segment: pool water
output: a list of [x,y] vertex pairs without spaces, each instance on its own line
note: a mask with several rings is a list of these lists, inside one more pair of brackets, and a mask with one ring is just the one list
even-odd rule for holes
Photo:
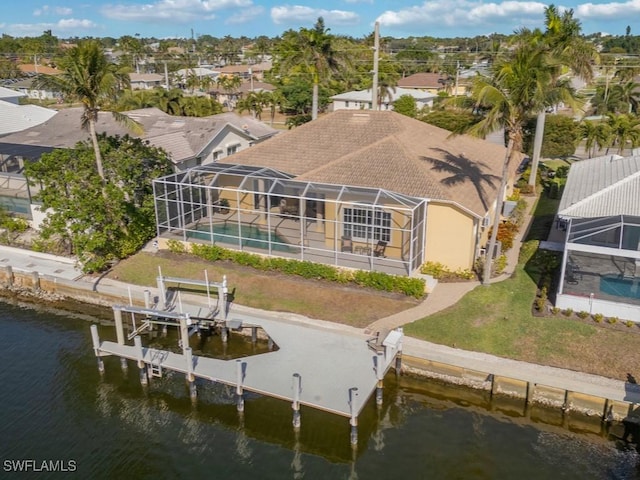
[[[255,226],[243,224],[239,227],[238,223],[225,223],[227,224],[198,225],[195,230],[187,231],[187,238],[192,238],[202,240],[211,241],[215,243],[224,243],[237,245],[240,237],[242,238],[242,246],[263,249],[269,249],[269,239],[272,243],[270,248],[273,250],[287,252],[291,251],[285,240],[281,237],[274,233],[269,234],[269,232],[262,230]],[[213,228],[213,239],[212,237],[211,228]]]
[[600,280],[600,291],[607,294],[622,297],[640,299],[640,278],[636,279],[627,279],[616,276],[603,276]]

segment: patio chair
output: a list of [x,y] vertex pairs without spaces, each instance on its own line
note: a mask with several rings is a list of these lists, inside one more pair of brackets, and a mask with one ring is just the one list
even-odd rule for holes
[[346,236],[342,236],[341,239],[341,252],[349,253],[353,253],[353,245],[351,237]]
[[566,269],[565,276],[567,284],[574,284],[572,285],[578,284],[582,277],[581,273],[576,269],[575,265],[568,263]]
[[374,257],[377,257],[386,258],[385,252],[387,244],[387,242],[383,241],[378,241],[377,245],[374,248],[373,253]]

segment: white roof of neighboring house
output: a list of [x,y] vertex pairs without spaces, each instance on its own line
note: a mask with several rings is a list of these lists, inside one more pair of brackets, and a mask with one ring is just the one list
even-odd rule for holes
[[4,99],[21,97],[25,96],[25,94],[8,88],[2,87],[0,87],[0,100],[4,100]]
[[[55,115],[57,111],[33,105],[19,105],[7,102],[0,101],[0,136],[15,132],[21,131],[31,127],[39,125],[45,122]],[[12,92],[15,94],[19,92]]]
[[199,67],[192,68],[186,69],[181,69],[175,72],[177,75],[185,78],[191,75],[195,75],[199,77],[204,76],[216,76],[220,73],[210,69]]
[[611,155],[578,161],[571,165],[567,181],[557,214],[567,217],[588,218],[622,215],[640,216],[640,153],[629,157],[623,157],[616,155]]
[[[436,97],[436,95],[432,93],[424,91],[418,91],[414,89],[408,89],[396,87],[394,92],[393,88],[389,92],[391,97],[390,101],[392,102],[404,95],[408,95],[416,99],[416,101],[429,101]],[[371,89],[360,91],[353,91],[335,95],[331,97],[334,100],[370,102],[372,99],[372,93]],[[385,100],[389,100],[389,97],[385,97]]]

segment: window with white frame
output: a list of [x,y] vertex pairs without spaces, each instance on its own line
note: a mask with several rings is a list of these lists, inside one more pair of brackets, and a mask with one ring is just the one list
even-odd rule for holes
[[213,160],[214,162],[220,159],[222,155],[222,150],[215,150],[213,153]]
[[345,208],[343,218],[343,227],[344,235],[359,240],[372,240],[389,242],[391,235],[391,213],[376,209],[356,208]]
[[235,153],[239,150],[240,145],[238,144],[235,144],[227,146],[227,156],[231,155]]

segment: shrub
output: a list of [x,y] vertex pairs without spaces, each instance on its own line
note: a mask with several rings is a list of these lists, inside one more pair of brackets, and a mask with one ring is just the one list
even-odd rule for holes
[[536,310],[541,311],[543,311],[546,304],[546,300],[547,300],[546,296],[542,297],[543,296],[539,297],[535,300],[535,306]]
[[560,312],[560,308],[555,306],[551,308],[551,313],[555,315],[556,315]]
[[612,324],[616,324],[618,322],[618,318],[614,316],[615,317],[609,317],[607,320],[608,323],[614,325]]
[[[519,230],[518,224],[509,221],[500,224],[498,228],[498,232],[496,238],[501,242],[503,251],[506,251],[512,248],[515,237]],[[489,236],[492,234],[491,229],[489,230]]]
[[179,241],[173,240],[167,240],[167,245],[170,251],[174,253],[178,253],[180,254],[187,253],[187,249],[183,243]]
[[577,316],[581,319],[585,319],[589,317],[589,313],[586,311],[581,311],[577,313]]
[[507,266],[508,260],[506,255],[502,254],[495,261],[493,266],[494,272],[497,275],[501,274],[505,269]]
[[595,322],[600,323],[604,320],[604,315],[599,313],[593,315],[593,318]]
[[420,273],[426,275],[430,275],[436,279],[441,280],[452,279],[459,279],[470,280],[476,277],[475,273],[471,270],[467,269],[458,269],[454,271],[445,266],[443,263],[429,261],[420,266]]
[[562,311],[563,315],[567,316],[568,317],[572,315],[573,313],[573,309],[571,308],[567,308]]
[[630,328],[636,323],[630,320],[627,320],[625,323],[626,326]]
[[[225,249],[216,245],[207,245],[191,244],[191,250],[192,254],[209,261],[228,260],[244,266],[248,266],[263,271],[276,271],[286,274],[337,282],[342,283],[355,283],[362,286],[379,290],[400,293],[417,298],[424,297],[425,283],[423,279],[392,275],[380,272],[368,271],[344,271],[332,266],[305,261],[275,257],[269,258],[247,252]],[[185,250],[181,242],[173,242],[169,241],[168,244],[171,251],[184,254]]]

